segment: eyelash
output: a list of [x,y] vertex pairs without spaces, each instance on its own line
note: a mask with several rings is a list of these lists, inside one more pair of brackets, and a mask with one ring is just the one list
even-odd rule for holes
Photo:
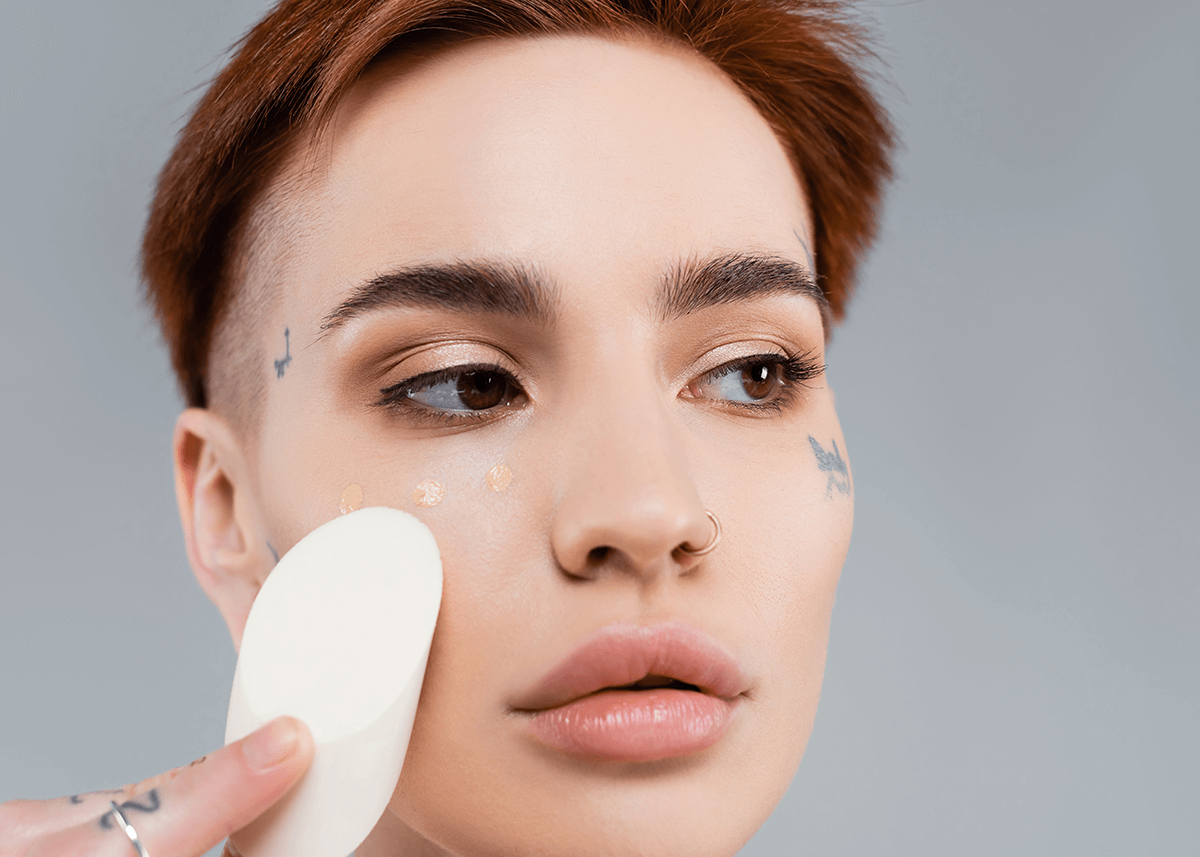
[[764,364],[781,367],[784,383],[777,394],[768,401],[753,404],[728,400],[718,400],[719,406],[764,415],[782,412],[795,403],[798,388],[808,388],[808,382],[820,377],[827,367],[809,350],[800,354],[790,354],[764,353],[740,358],[724,364],[697,379],[696,384],[704,384],[725,376]]
[[[374,406],[404,412],[406,416],[441,425],[466,425],[488,421],[495,418],[496,408],[477,411],[447,411],[415,403],[409,395],[413,392],[420,392],[472,372],[484,372],[499,375],[523,391],[523,385],[511,372],[497,364],[479,364],[458,365],[414,376],[382,389]],[[808,383],[825,373],[826,366],[810,351],[796,355],[790,354],[767,353],[743,357],[721,365],[697,379],[695,384],[705,384],[727,375],[764,364],[781,367],[784,384],[772,400],[754,404],[716,399],[720,406],[763,415],[783,412],[795,402],[798,388],[806,388]]]
[[479,363],[458,365],[413,376],[381,390],[379,399],[374,406],[388,408],[401,412],[410,417],[440,425],[463,425],[488,421],[495,418],[496,408],[477,411],[447,411],[429,407],[413,401],[409,394],[426,390],[443,383],[455,380],[462,375],[474,372],[484,372],[499,375],[523,391],[523,386],[513,373],[496,364]]

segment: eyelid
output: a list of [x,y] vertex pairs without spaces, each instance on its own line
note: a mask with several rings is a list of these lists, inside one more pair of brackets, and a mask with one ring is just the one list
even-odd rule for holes
[[412,392],[420,392],[450,381],[463,374],[485,372],[505,376],[515,384],[524,390],[515,375],[504,367],[494,363],[472,363],[470,364],[460,364],[413,375],[385,388],[380,392],[387,392],[397,390],[403,387]]
[[[430,342],[405,349],[397,353],[382,366],[383,373],[389,375],[402,370],[409,379],[441,369],[452,369],[464,366],[497,364],[515,375],[516,360],[505,350],[492,343],[473,340],[445,340]],[[401,368],[410,363],[416,363],[418,367],[429,367],[420,371],[409,371]]]
[[423,379],[428,383],[438,383],[428,380],[441,373],[448,381],[450,375],[470,371],[489,371],[505,375],[529,395],[531,387],[519,366],[519,362],[504,348],[497,343],[474,339],[448,339],[434,341],[404,349],[380,366],[380,378],[395,377],[403,372],[399,381],[382,385],[381,392]]
[[763,352],[761,353],[733,358],[715,367],[697,378],[693,383],[702,384],[727,375],[739,370],[743,370],[749,365],[762,362],[770,362],[774,361],[776,365],[784,363],[788,359],[786,355]]
[[692,380],[701,378],[741,358],[756,357],[767,355],[775,355],[785,358],[795,352],[795,348],[772,338],[755,339],[751,340],[739,339],[722,344],[708,350],[692,362],[693,366],[703,366],[701,373],[690,372]]

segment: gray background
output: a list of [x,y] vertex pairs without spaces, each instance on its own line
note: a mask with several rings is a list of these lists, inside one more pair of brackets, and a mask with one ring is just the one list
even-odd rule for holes
[[[743,855],[1197,854],[1200,571],[1200,406],[1196,246],[1200,126],[1200,3],[927,0],[874,6],[897,91],[889,95],[907,145],[879,244],[829,359],[857,475],[857,528],[835,612],[824,698],[807,756],[789,794]],[[152,181],[195,94],[229,44],[266,10],[262,0],[117,0],[45,4],[7,0],[0,7],[0,286],[2,290],[0,466],[0,798],[57,796],[136,781],[219,747],[235,655],[222,622],[186,567],[173,499],[168,440],[179,405],[156,330],[139,304],[134,258]]]

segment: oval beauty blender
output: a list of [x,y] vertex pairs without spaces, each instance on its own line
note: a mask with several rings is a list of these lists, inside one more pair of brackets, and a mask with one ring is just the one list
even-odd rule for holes
[[238,740],[281,714],[304,720],[317,748],[309,773],[281,801],[230,839],[245,857],[346,857],[361,843],[380,818],[397,784],[409,741],[441,599],[442,573],[439,551],[431,532],[413,516],[391,508],[371,507],[339,517],[309,533],[280,559],[257,595],[246,624],[236,668],[226,730],[226,743]]

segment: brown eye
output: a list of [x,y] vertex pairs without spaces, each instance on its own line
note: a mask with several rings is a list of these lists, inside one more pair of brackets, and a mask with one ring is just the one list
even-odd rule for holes
[[383,391],[385,402],[413,402],[433,410],[455,413],[479,412],[520,403],[524,398],[524,391],[509,374],[501,370],[488,367],[468,367],[452,368],[415,377]]
[[475,371],[461,374],[457,384],[457,395],[467,410],[484,410],[498,406],[506,401],[510,386],[508,379],[496,373]]
[[747,366],[741,370],[741,383],[744,391],[752,400],[761,400],[770,396],[781,382],[781,366],[776,363],[755,363]]
[[769,407],[777,409],[790,392],[789,358],[775,355],[760,355],[733,361],[711,372],[703,378],[689,386],[693,397],[707,398],[745,407]]

